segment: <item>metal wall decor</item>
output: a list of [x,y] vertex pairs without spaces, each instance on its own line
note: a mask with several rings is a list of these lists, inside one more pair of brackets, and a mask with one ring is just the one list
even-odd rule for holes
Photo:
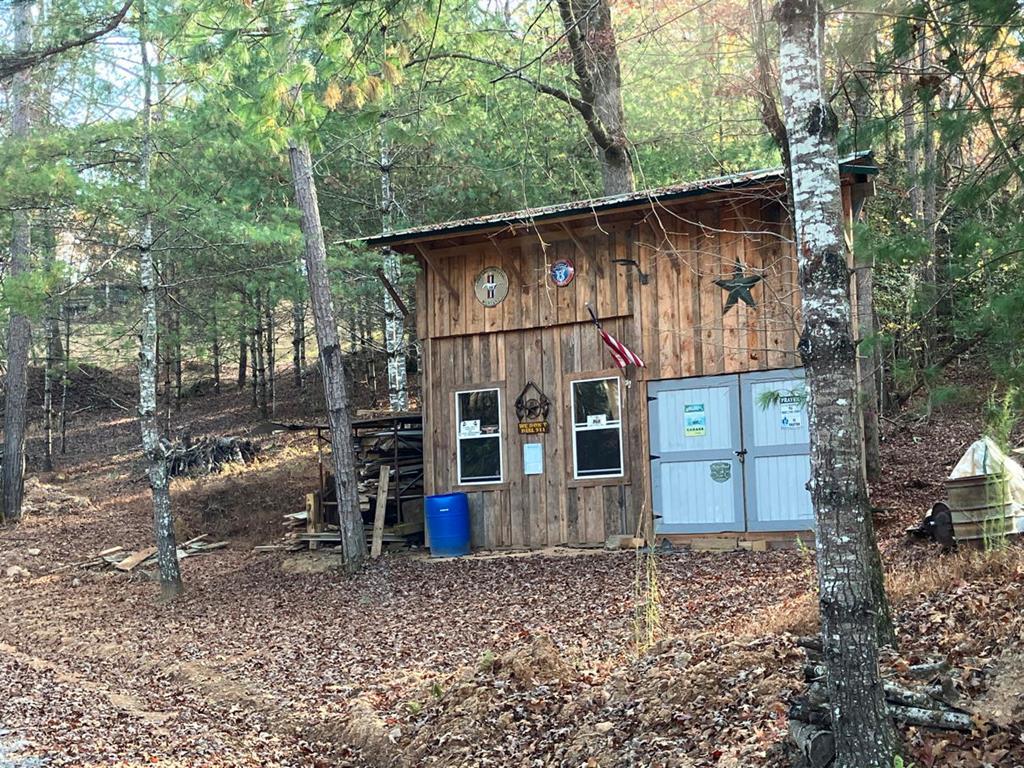
[[486,307],[493,307],[499,304],[508,296],[509,284],[508,276],[501,267],[487,267],[478,274],[474,283],[474,289],[476,297],[481,304]]
[[757,307],[756,302],[751,293],[751,289],[763,278],[759,275],[744,275],[742,267],[737,264],[732,277],[728,279],[715,280],[714,283],[729,293],[723,309],[723,315],[741,300],[750,307]]
[[574,278],[575,274],[575,267],[573,261],[567,258],[561,258],[552,263],[550,269],[550,277],[556,286],[560,287],[564,287],[570,284]]
[[549,432],[549,423],[547,419],[550,408],[550,401],[547,397],[532,381],[528,381],[516,400],[514,405],[519,424],[519,434],[545,434]]

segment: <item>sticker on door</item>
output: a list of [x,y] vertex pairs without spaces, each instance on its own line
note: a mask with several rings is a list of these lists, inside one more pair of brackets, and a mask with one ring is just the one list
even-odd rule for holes
[[696,404],[688,404],[684,406],[684,433],[686,437],[701,437],[706,435],[706,420],[705,407],[703,403]]
[[797,429],[801,428],[803,421],[803,397],[798,395],[790,395],[779,397],[781,419],[780,420],[780,426],[784,429]]

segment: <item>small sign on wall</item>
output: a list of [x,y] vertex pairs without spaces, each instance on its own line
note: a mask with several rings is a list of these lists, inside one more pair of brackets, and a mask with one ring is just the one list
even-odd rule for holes
[[545,434],[549,433],[549,422],[545,421],[534,421],[530,422],[520,422],[518,425],[519,434]]
[[459,436],[462,437],[473,437],[481,435],[481,424],[480,420],[465,420],[460,423]]
[[779,397],[780,413],[780,426],[784,429],[798,429],[802,427],[803,423],[803,397],[798,395],[791,395]]
[[703,403],[697,403],[684,405],[684,433],[686,437],[702,437],[706,435],[706,420],[705,407]]
[[523,466],[525,475],[538,475],[543,474],[543,445],[539,443],[527,443],[523,445]]

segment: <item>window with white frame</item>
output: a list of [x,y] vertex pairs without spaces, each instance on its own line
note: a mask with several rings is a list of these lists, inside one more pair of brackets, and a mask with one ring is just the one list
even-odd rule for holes
[[458,479],[460,484],[496,483],[503,480],[500,413],[500,391],[496,388],[456,392],[456,414]]
[[620,378],[615,377],[572,381],[571,387],[573,422],[573,444],[574,478],[579,479],[598,477],[616,477],[624,475],[623,466]]

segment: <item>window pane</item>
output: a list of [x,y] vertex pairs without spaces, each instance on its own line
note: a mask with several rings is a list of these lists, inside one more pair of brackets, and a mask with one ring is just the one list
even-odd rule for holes
[[481,438],[460,440],[459,445],[461,468],[460,482],[501,481],[500,454],[500,438],[496,436]]
[[458,393],[459,407],[459,422],[480,421],[480,432],[484,434],[497,434],[499,430],[499,417],[498,390],[491,389],[472,392]]
[[578,476],[613,474],[619,474],[622,470],[620,452],[620,431],[617,427],[608,429],[593,429],[576,432],[576,464]]
[[614,378],[600,380],[579,382],[574,382],[575,423],[579,425],[587,425],[588,417],[594,415],[604,415],[607,421],[616,421],[620,420],[618,397],[619,380]]

